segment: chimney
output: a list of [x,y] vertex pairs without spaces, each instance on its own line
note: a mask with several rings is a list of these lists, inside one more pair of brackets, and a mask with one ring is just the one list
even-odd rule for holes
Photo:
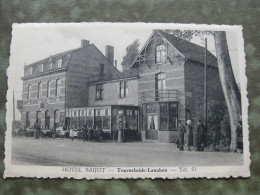
[[109,62],[113,65],[114,65],[114,47],[109,45],[105,46],[105,55]]
[[85,39],[81,40],[81,46],[82,48],[87,47],[90,43],[90,41],[88,40],[83,40]]
[[117,69],[117,60],[114,61],[114,65]]

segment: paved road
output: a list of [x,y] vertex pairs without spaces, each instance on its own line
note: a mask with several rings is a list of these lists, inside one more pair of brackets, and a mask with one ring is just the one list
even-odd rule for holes
[[167,143],[154,143],[132,142],[124,143],[102,142],[83,142],[76,140],[72,141],[68,139],[57,139],[47,138],[35,140],[35,139],[28,137],[14,137],[12,140],[12,164],[31,165],[54,166],[70,165],[79,166],[127,166],[125,167],[134,166],[140,166],[138,167],[147,166],[153,167],[160,166],[194,166],[239,165],[243,164],[243,155],[237,153],[215,152],[177,151],[175,144]]

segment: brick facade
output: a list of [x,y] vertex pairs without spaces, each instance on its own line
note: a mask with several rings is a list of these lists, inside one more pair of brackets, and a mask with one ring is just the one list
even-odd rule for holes
[[[61,125],[65,125],[66,109],[73,107],[80,107],[88,105],[88,78],[91,76],[101,76],[105,72],[112,75],[115,74],[112,72],[118,72],[103,54],[97,49],[95,45],[91,44],[86,40],[82,40],[82,47],[55,55],[26,66],[24,67],[23,87],[23,97],[22,95],[23,107],[21,120],[24,126],[33,126],[37,120],[43,128],[49,128]],[[41,91],[40,95],[39,97],[39,91]]]
[[[66,116],[70,121],[70,125],[81,127],[85,122],[90,126],[99,126],[111,132],[117,128],[117,119],[119,111],[124,112],[124,128],[131,131],[131,136],[136,137],[138,133],[144,141],[173,142],[177,140],[178,119],[184,124],[188,118],[194,122],[203,118],[204,92],[204,48],[160,31],[154,31],[131,66],[129,74],[121,73],[111,64],[114,59],[112,46],[106,46],[106,57],[92,44],[87,41],[82,42],[83,47],[50,57],[25,67],[25,73],[23,91],[23,103],[22,120],[25,124],[29,112],[30,126],[36,121],[36,117],[41,118],[41,124],[46,124],[46,115],[50,116],[50,127],[55,126],[55,122],[60,124],[64,123]],[[224,99],[219,77],[216,57],[207,51],[207,102],[223,101]],[[40,82],[42,89],[42,98],[38,97],[38,88]],[[60,82],[60,92],[58,97],[56,87],[58,78]],[[31,85],[31,96],[28,100],[28,85]],[[50,87],[48,97],[47,81]],[[122,85],[128,90],[122,92]],[[57,61],[62,58],[62,65]],[[50,60],[53,64],[50,69]],[[58,110],[58,120],[56,115]]]
[[[88,105],[91,106],[95,106],[116,105],[127,105],[138,106],[138,92],[137,79],[136,78],[132,79],[118,80],[106,82],[102,82],[103,88],[103,96],[102,100],[96,100],[96,84],[93,84],[89,85],[89,100]],[[120,82],[127,82],[128,86],[128,95],[125,97],[120,97]]]
[[[180,120],[184,125],[187,119],[191,119],[194,123],[199,119],[203,119],[204,91],[204,58],[205,50],[204,48],[189,42],[178,38],[158,30],[155,30],[150,37],[140,52],[138,56],[132,65],[132,69],[137,69],[139,74],[138,85],[140,113],[140,120],[142,131],[142,140],[156,140],[160,142],[175,142],[177,139],[177,120]],[[216,57],[207,50],[207,68],[207,102],[218,101],[223,101],[223,95],[218,72]],[[177,112],[174,111],[176,107]]]

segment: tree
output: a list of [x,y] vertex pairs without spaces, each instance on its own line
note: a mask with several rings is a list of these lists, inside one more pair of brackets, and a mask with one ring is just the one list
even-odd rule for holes
[[210,145],[214,147],[214,148],[218,145],[222,146],[227,147],[230,145],[230,124],[228,115],[228,111],[227,107],[225,103],[221,101],[210,101],[208,105],[208,124],[207,128],[208,140],[208,145]]
[[129,70],[132,63],[133,63],[139,52],[139,48],[140,44],[139,39],[136,39],[134,42],[127,46],[126,50],[126,54],[123,58],[123,62],[121,64],[123,68],[123,70]]
[[223,31],[208,31],[186,30],[164,30],[166,32],[183,39],[190,40],[194,36],[201,36],[206,34],[209,35],[209,34],[214,35],[216,54],[221,84],[223,92],[228,109],[229,116],[231,129],[231,142],[230,149],[234,151],[237,149],[236,144],[237,137],[236,132],[236,127],[238,122],[241,118],[241,95],[234,77],[231,64],[226,37],[226,33]]
[[240,119],[241,115],[241,95],[235,80],[231,64],[228,48],[226,38],[226,33],[223,31],[217,31],[214,33],[215,37],[215,45],[217,58],[218,62],[218,66],[221,84],[228,110],[230,120],[231,132],[231,149],[235,151],[236,151],[237,147],[236,146],[237,137],[236,132],[236,128],[237,124]]

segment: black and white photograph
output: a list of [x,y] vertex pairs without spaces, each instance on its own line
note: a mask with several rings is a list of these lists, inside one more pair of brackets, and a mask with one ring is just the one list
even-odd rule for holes
[[29,24],[13,24],[10,57],[10,65],[7,71],[8,80],[5,151],[5,170],[4,177],[73,178],[81,179],[142,178],[192,178],[205,177],[209,178],[230,177],[249,177],[250,154],[248,136],[248,111],[246,67],[242,26],[141,23],[39,23]]

